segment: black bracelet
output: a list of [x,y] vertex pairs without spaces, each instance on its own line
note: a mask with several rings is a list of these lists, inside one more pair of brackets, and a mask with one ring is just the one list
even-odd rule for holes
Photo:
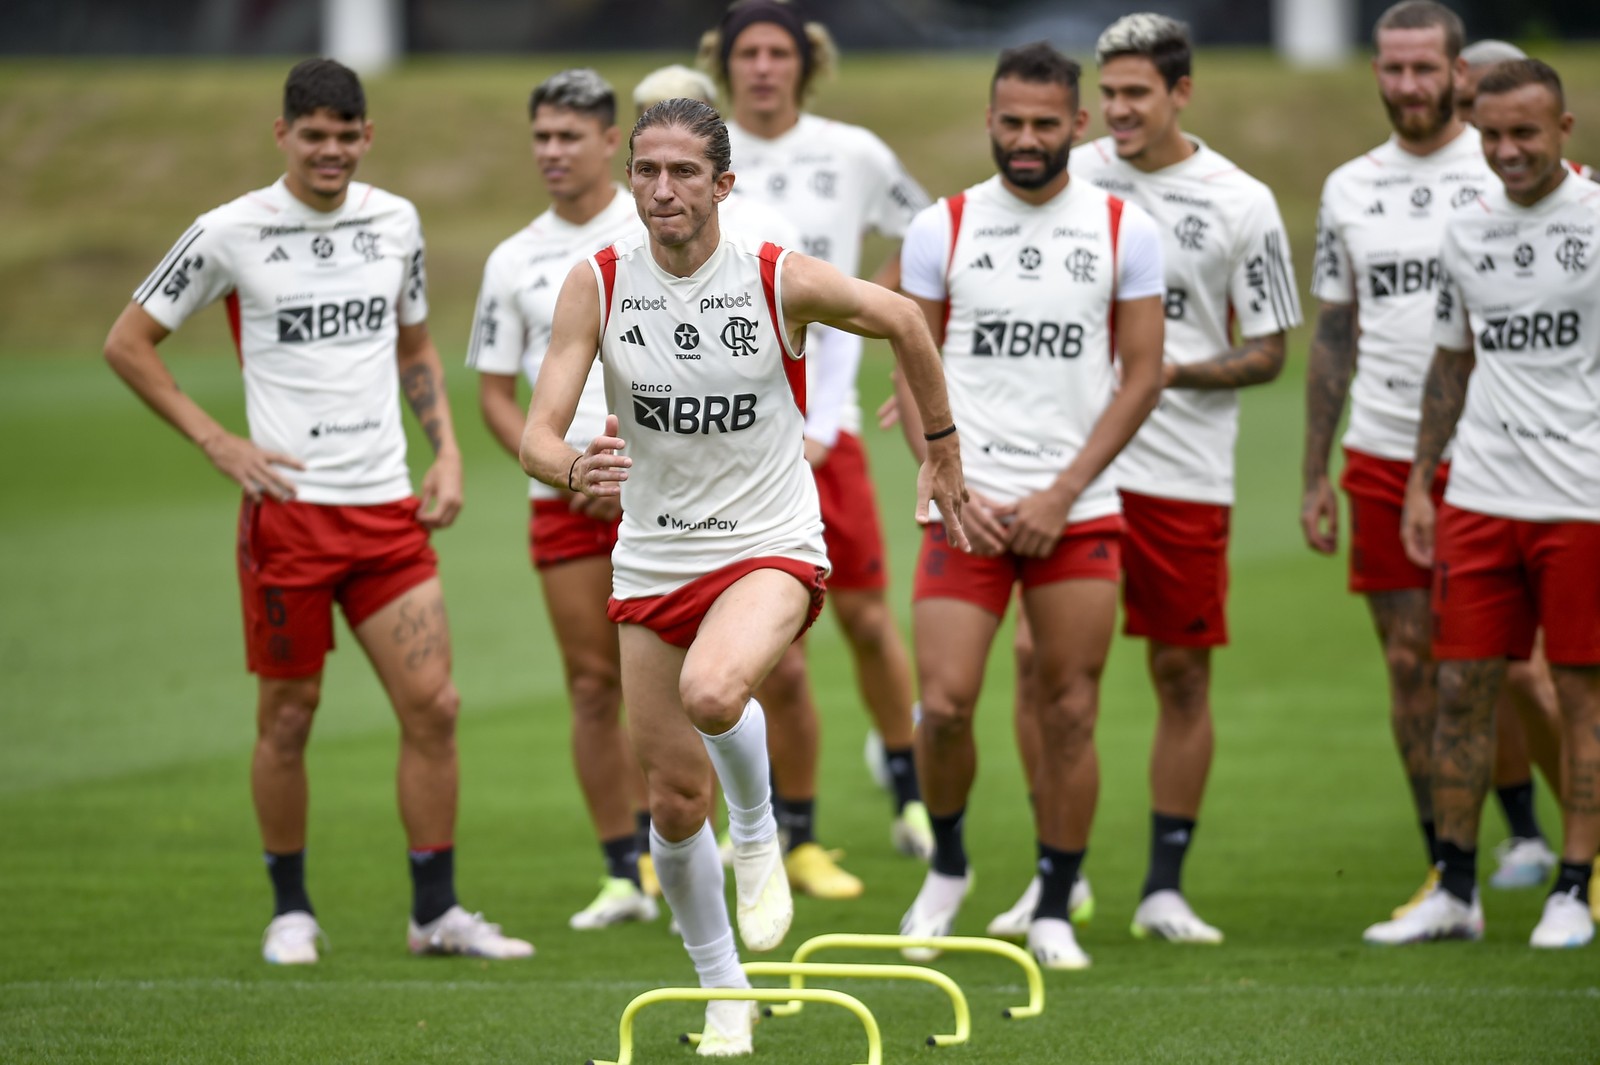
[[957,425],[953,423],[945,428],[933,433],[924,433],[925,440],[930,442],[941,439],[953,434],[957,431]]
[[573,475],[577,464],[583,456],[581,454],[574,458],[572,465],[569,468],[567,482],[569,490],[574,492],[579,491],[573,483]]

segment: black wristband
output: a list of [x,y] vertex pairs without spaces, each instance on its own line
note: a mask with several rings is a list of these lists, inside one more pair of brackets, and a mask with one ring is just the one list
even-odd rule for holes
[[953,423],[945,428],[933,433],[924,433],[925,440],[930,442],[938,440],[953,434],[957,431],[957,425]]
[[567,482],[569,490],[574,492],[579,491],[573,483],[573,475],[577,464],[583,456],[581,454],[574,458],[572,465],[569,468]]

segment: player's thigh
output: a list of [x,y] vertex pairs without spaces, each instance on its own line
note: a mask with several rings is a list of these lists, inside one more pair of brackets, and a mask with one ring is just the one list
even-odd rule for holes
[[617,627],[624,695],[629,708],[629,737],[650,783],[653,806],[658,795],[674,795],[695,800],[708,791],[710,767],[702,739],[688,720],[679,693],[679,681],[687,652],[662,640],[657,634],[642,625],[624,624]]
[[440,713],[453,718],[454,690],[450,680],[451,646],[442,582],[435,576],[407,589],[363,619],[352,622],[354,634],[370,660],[397,713],[405,719],[418,714],[425,718]]
[[941,595],[916,600],[912,613],[913,644],[924,722],[937,725],[946,718],[967,719],[972,716],[983,682],[989,651],[1002,619],[1001,614],[966,600]]
[[1104,667],[1115,629],[1117,586],[1113,581],[1099,579],[1071,579],[1037,585],[1024,591],[1023,604],[1035,641],[1035,669],[1046,695],[1059,694],[1062,688],[1097,681]]
[[803,630],[812,612],[814,592],[791,574],[778,569],[764,568],[749,572],[729,586],[714,600],[685,656],[678,690],[692,713],[715,712],[736,714],[746,698],[759,686]]
[[620,658],[615,625],[607,616],[607,604],[612,585],[612,568],[608,557],[589,557],[541,568],[538,572],[544,599],[569,682],[580,679],[599,679],[614,682],[620,671]]

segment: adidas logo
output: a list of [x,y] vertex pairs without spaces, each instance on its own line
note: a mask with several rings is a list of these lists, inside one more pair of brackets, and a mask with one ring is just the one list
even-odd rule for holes
[[1171,845],[1175,845],[1186,846],[1190,840],[1189,832],[1185,829],[1180,828],[1165,834],[1160,837],[1160,842]]
[[289,261],[289,256],[283,247],[280,245],[275,247],[274,251],[269,255],[265,261],[269,263],[274,262]]
[[1091,552],[1089,557],[1094,560],[1105,560],[1109,558],[1109,551],[1105,541],[1099,541]]
[[1375,201],[1364,213],[1370,216],[1382,216],[1385,212],[1382,201]]
[[644,342],[641,329],[637,324],[621,335],[621,341],[642,346]]
[[1198,634],[1207,632],[1209,627],[1206,621],[1203,617],[1197,617],[1186,626],[1184,632],[1191,634]]
[[537,290],[549,287],[549,282],[546,276],[541,275],[537,281],[530,286],[530,290]]
[[989,254],[985,253],[969,264],[969,269],[992,270],[993,266],[992,260]]

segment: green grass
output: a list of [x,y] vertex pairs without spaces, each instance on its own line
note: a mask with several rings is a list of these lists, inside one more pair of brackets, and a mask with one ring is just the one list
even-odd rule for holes
[[[512,964],[410,959],[401,941],[409,888],[393,795],[394,723],[367,666],[342,629],[311,751],[310,884],[333,945],[317,968],[285,972],[261,964],[256,942],[269,912],[247,788],[254,683],[244,674],[231,551],[235,494],[89,357],[138,277],[196,211],[272,175],[271,148],[257,143],[281,69],[0,66],[0,201],[9,240],[0,244],[0,661],[0,891],[7,925],[0,957],[0,1062],[370,1061],[572,1063],[615,1053],[616,1015],[635,992],[692,978],[686,958],[663,924],[578,935],[564,921],[592,892],[601,867],[566,756],[567,721],[557,659],[525,554],[522,478],[479,426],[459,357],[482,255],[536,207],[519,124],[521,93],[554,62],[416,65],[372,87],[382,136],[371,175],[422,202],[435,254],[435,324],[451,373],[470,498],[459,525],[438,537],[464,700],[459,877],[464,901],[538,943],[536,959]],[[1583,1062],[1600,1057],[1600,974],[1594,950],[1539,956],[1525,946],[1542,893],[1487,894],[1487,940],[1389,952],[1362,948],[1359,931],[1412,891],[1423,870],[1403,779],[1388,736],[1383,674],[1363,606],[1343,591],[1343,563],[1309,555],[1295,525],[1301,398],[1298,354],[1284,380],[1245,397],[1233,552],[1232,647],[1216,659],[1217,760],[1185,887],[1229,942],[1215,951],[1136,943],[1126,933],[1146,857],[1145,763],[1154,714],[1138,645],[1119,641],[1106,677],[1100,735],[1104,783],[1089,867],[1101,910],[1082,940],[1096,962],[1088,974],[1049,974],[1044,1018],[1006,1023],[998,1013],[1022,994],[1017,971],[992,960],[954,956],[939,963],[969,990],[976,1026],[970,1047],[928,1052],[919,1041],[949,1022],[941,995],[911,984],[850,985],[880,1016],[889,1062]],[[1211,109],[1191,124],[1278,187],[1303,257],[1309,251],[1308,206],[1326,169],[1383,134],[1361,70],[1287,78],[1262,58],[1228,56],[1205,67]],[[921,876],[887,851],[887,806],[860,768],[861,715],[836,629],[824,619],[810,642],[825,719],[821,832],[869,886],[853,903],[800,902],[791,944],[820,931],[891,931]],[[822,109],[883,128],[934,192],[984,173],[976,112],[988,59],[857,60]],[[1011,682],[1005,655],[996,655],[979,719],[982,762],[968,829],[979,878],[958,930],[971,933],[1012,900],[1030,872],[1031,832],[1008,724]],[[861,1061],[861,1034],[843,1013],[819,1008],[761,1025],[757,1060],[777,1064]],[[220,312],[173,339],[173,365],[186,390],[230,424],[243,425],[236,366],[222,351]],[[895,605],[903,613],[915,532],[908,521],[911,468],[896,437],[868,433],[891,545]],[[642,1016],[637,1061],[687,1061],[673,1037],[697,1021],[693,1007],[664,1007]],[[862,383],[869,410],[885,388],[886,356],[872,349]],[[606,58],[620,86],[657,60]],[[1597,92],[1600,68],[1569,63],[1577,94]],[[1327,134],[1285,151],[1292,132],[1314,121]],[[938,101],[907,125],[905,99]],[[1542,786],[1545,828],[1559,822]],[[1503,831],[1487,813],[1484,845]]]

